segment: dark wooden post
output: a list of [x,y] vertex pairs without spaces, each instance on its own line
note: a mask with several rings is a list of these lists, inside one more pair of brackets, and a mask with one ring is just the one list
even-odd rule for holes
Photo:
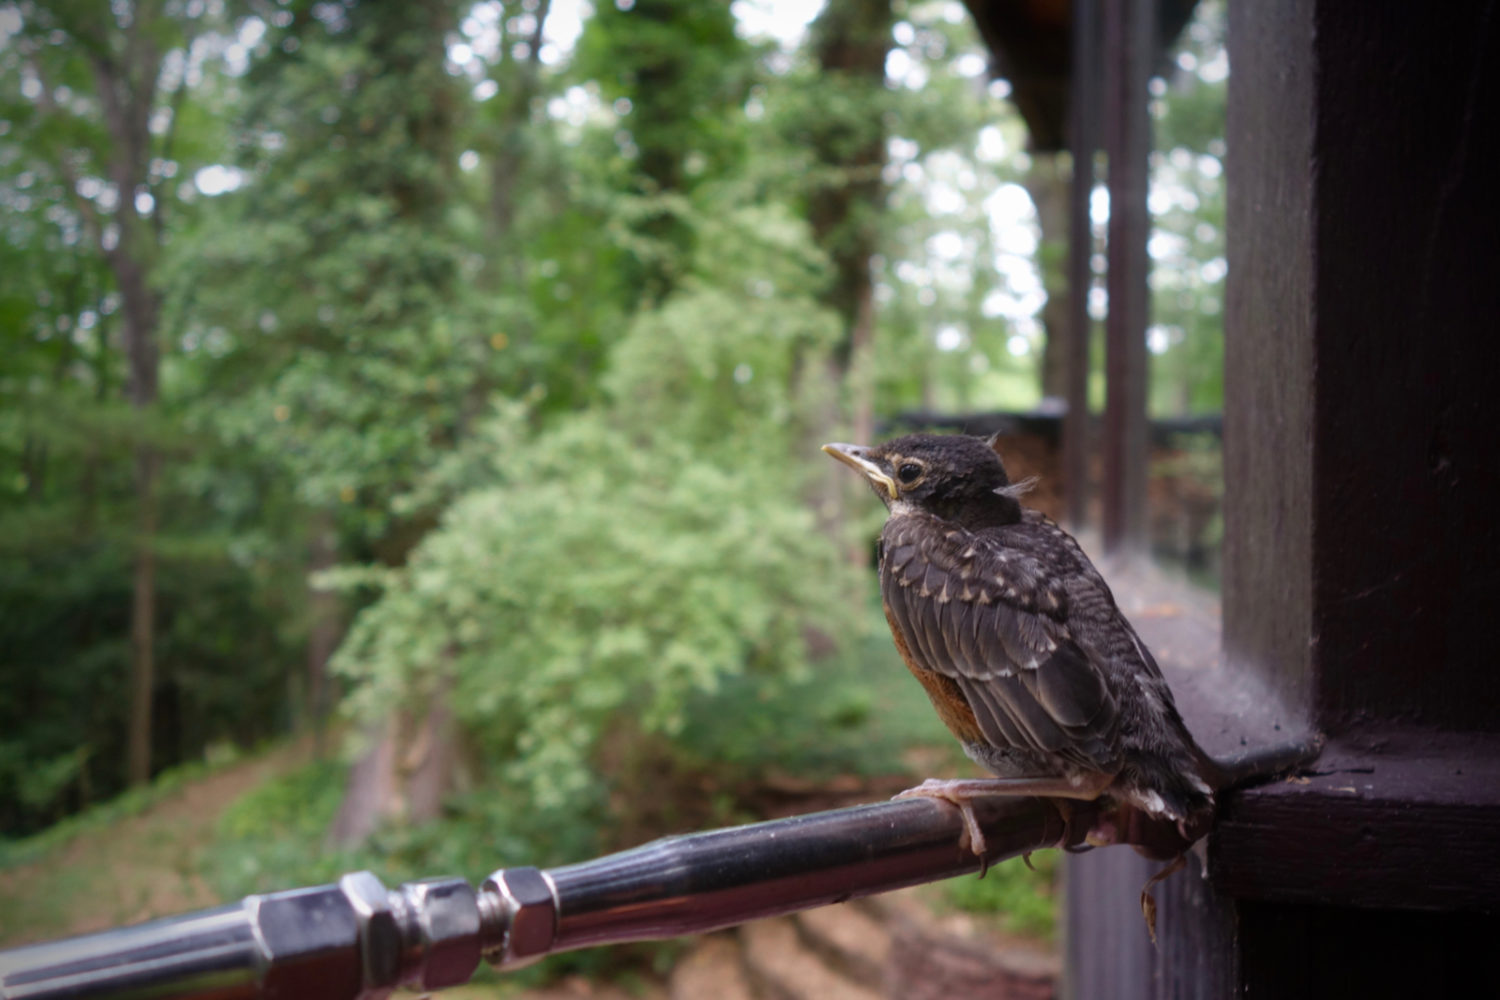
[[1090,427],[1088,384],[1093,323],[1088,309],[1094,247],[1090,210],[1095,177],[1094,158],[1098,143],[1099,113],[1102,83],[1099,65],[1099,21],[1097,0],[1073,0],[1070,79],[1069,138],[1073,171],[1069,190],[1069,258],[1065,369],[1067,410],[1062,434],[1066,517],[1075,531],[1085,525],[1090,491],[1089,477]]
[[1226,796],[1210,845],[1208,880],[1179,875],[1161,887],[1160,950],[1152,949],[1133,903],[1136,888],[1152,866],[1117,848],[1068,863],[1069,953],[1073,997],[1500,996],[1500,967],[1489,954],[1500,928],[1500,687],[1493,636],[1500,595],[1500,30],[1495,1],[1418,5],[1312,0],[1258,0],[1230,5],[1229,272],[1226,337],[1224,646],[1229,663],[1214,683],[1185,683],[1184,711],[1208,742],[1246,714],[1213,692],[1238,688],[1241,705],[1273,711],[1245,723],[1249,742],[1271,742],[1306,719],[1330,738],[1314,775]]
[[1109,215],[1106,340],[1107,397],[1103,433],[1102,535],[1106,551],[1143,548],[1145,541],[1146,461],[1146,330],[1149,308],[1147,241],[1151,230],[1147,202],[1150,135],[1147,86],[1155,50],[1155,0],[1103,0],[1106,85],[1104,141],[1108,159]]

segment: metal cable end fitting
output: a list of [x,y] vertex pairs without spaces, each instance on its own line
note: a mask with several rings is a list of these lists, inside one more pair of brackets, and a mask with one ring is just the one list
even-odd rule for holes
[[482,928],[479,935],[483,957],[499,969],[515,969],[540,959],[552,950],[556,938],[559,908],[555,886],[548,875],[533,867],[498,869],[481,885],[479,906]]

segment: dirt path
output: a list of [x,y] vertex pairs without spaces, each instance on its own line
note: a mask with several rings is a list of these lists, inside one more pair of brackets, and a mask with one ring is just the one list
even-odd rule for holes
[[240,796],[271,776],[309,759],[311,745],[305,742],[283,747],[189,783],[138,814],[98,829],[88,830],[34,862],[0,870],[0,948],[76,933],[84,933],[212,905],[219,902],[196,872],[196,852],[211,839],[219,815]]

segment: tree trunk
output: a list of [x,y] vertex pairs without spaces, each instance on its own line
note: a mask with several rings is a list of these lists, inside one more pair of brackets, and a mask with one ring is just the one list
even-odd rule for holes
[[132,786],[146,783],[151,777],[152,716],[155,678],[154,643],[156,592],[156,571],[154,541],[157,524],[156,493],[159,459],[151,447],[145,443],[137,445],[135,459],[135,485],[138,508],[133,577],[130,638],[131,654],[131,700],[128,734],[128,781]]
[[[159,200],[151,202],[151,219],[142,219],[136,196],[147,191],[152,138],[149,125],[155,102],[162,64],[160,20],[165,16],[157,4],[136,4],[120,39],[110,38],[114,18],[96,19],[68,7],[50,10],[60,32],[72,37],[72,44],[91,54],[95,92],[109,144],[96,165],[116,187],[116,205],[109,217],[79,191],[80,171],[66,155],[57,164],[84,227],[111,270],[122,304],[124,349],[127,363],[126,396],[137,416],[133,464],[137,509],[133,562],[130,638],[131,652],[131,703],[127,741],[127,774],[132,786],[147,781],[150,775],[152,703],[155,678],[154,633],[156,610],[156,567],[154,546],[161,458],[151,441],[148,417],[158,399],[159,351],[156,339],[160,303],[150,281],[161,233],[153,218],[161,210]],[[37,107],[48,117],[61,114],[39,60],[28,64],[42,82]]]
[[527,157],[525,127],[529,119],[530,105],[536,95],[544,30],[552,0],[540,0],[534,15],[534,28],[525,41],[528,48],[527,58],[513,73],[509,81],[509,100],[497,131],[497,139],[491,163],[490,217],[492,226],[493,258],[500,266],[501,277],[506,280],[518,280],[522,256],[511,240],[517,206],[517,188]]
[[886,135],[877,101],[885,90],[885,66],[890,47],[892,16],[890,0],[832,0],[813,24],[814,50],[826,79],[849,94],[845,112],[829,111],[826,118],[812,123],[812,146],[827,179],[809,191],[809,217],[816,241],[831,255],[835,279],[823,298],[844,320],[845,334],[834,354],[839,371],[848,374],[862,338],[869,338],[873,325],[870,262],[877,248],[886,192],[881,175],[886,162]]
[[[875,431],[874,426],[873,356],[875,316],[873,285],[869,280],[867,267],[867,279],[860,290],[853,323],[850,331],[851,365],[846,375],[850,383],[851,424],[854,440],[860,443],[872,443]],[[846,482],[853,481],[847,476],[843,476]]]
[[156,589],[155,535],[157,528],[157,486],[161,469],[161,457],[149,440],[150,430],[145,424],[158,399],[159,350],[156,341],[158,302],[149,285],[140,241],[142,226],[133,201],[122,196],[116,219],[120,235],[115,249],[107,255],[123,300],[125,318],[124,329],[128,368],[127,396],[138,417],[134,480],[137,508],[131,623],[131,704],[128,739],[128,781],[133,786],[150,780],[152,715],[155,677],[154,644]]
[[155,682],[154,635],[156,612],[156,566],[154,546],[157,527],[157,491],[162,459],[150,441],[149,415],[159,396],[158,296],[151,286],[150,271],[158,248],[137,207],[136,192],[145,188],[150,137],[148,126],[161,59],[150,37],[153,26],[133,22],[127,30],[126,61],[123,68],[101,58],[94,64],[106,125],[113,141],[108,171],[119,193],[113,220],[117,234],[113,247],[100,233],[100,243],[122,299],[124,343],[127,360],[127,397],[138,418],[134,465],[137,512],[131,622],[131,704],[128,739],[128,780],[131,785],[143,784],[150,779],[153,695]]
[[458,762],[457,731],[450,705],[452,682],[451,671],[440,677],[424,704],[408,705],[390,712],[382,722],[367,729],[369,743],[350,772],[338,812],[329,831],[329,841],[337,847],[352,847],[361,844],[384,823],[419,824],[438,817],[443,799],[451,789]]
[[350,770],[339,809],[329,830],[328,839],[335,847],[351,847],[363,843],[377,827],[397,798],[396,768],[398,716],[393,712],[382,722],[369,727],[365,733],[370,742]]
[[[877,249],[886,193],[881,174],[886,162],[886,134],[878,104],[885,91],[885,65],[891,42],[892,14],[890,0],[832,0],[812,25],[813,49],[826,78],[850,97],[808,124],[821,179],[807,191],[807,212],[815,240],[830,255],[834,274],[822,300],[841,317],[844,332],[827,367],[829,386],[820,393],[826,404],[808,447],[846,436],[868,445],[874,436],[873,361],[875,314],[871,260]],[[842,532],[861,488],[830,463],[812,485],[812,504],[821,524],[830,532]],[[851,540],[848,558],[858,566],[868,562],[869,552],[860,540]]]
[[[451,692],[451,655],[444,654],[441,663],[423,666],[438,678],[426,691],[408,689],[407,699],[366,731],[369,743],[350,772],[338,814],[330,828],[329,839],[339,847],[360,845],[383,823],[418,823],[435,818],[451,784],[457,757],[457,731],[448,702]],[[548,4],[543,0],[528,42],[534,48],[527,67],[519,71],[522,81],[530,74],[534,82],[517,87],[503,122],[491,169],[490,233],[498,257],[486,278],[497,285],[522,276],[519,255],[511,244],[516,208],[515,184],[524,166],[525,148],[520,138],[532,97],[519,91],[534,85],[535,65]],[[369,19],[361,44],[378,54],[387,74],[414,79],[425,68],[442,65],[447,33],[456,27],[460,4],[449,1],[424,8],[396,5],[361,5]],[[439,163],[457,163],[452,113],[445,112],[415,139]],[[411,531],[387,533],[379,546],[387,563],[401,564],[426,527],[414,522],[405,526]],[[440,211],[448,188],[422,186],[425,201],[397,198],[405,214]],[[434,97],[445,109],[453,106],[456,91],[450,85]],[[483,379],[469,408],[471,416],[482,411],[485,401]]]
[[451,669],[440,678],[424,712],[407,718],[408,726],[415,726],[405,742],[405,751],[400,763],[401,786],[404,792],[404,820],[416,824],[428,822],[439,817],[443,800],[453,787],[458,760],[457,730],[451,706],[453,680]]
[[[320,759],[325,751],[325,728],[331,700],[328,665],[341,637],[341,602],[336,592],[309,583],[309,599],[311,615],[307,652],[307,709],[314,735],[315,753]],[[337,560],[336,532],[331,515],[324,511],[315,514],[313,518],[308,560],[309,576],[333,567]]]

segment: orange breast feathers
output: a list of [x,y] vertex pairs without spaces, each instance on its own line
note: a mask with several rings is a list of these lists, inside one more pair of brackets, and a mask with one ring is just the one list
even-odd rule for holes
[[982,743],[983,736],[973,711],[954,680],[948,676],[920,667],[915,663],[908,644],[888,606],[882,605],[897,649],[909,670],[922,685],[942,721],[953,734],[965,743]]

